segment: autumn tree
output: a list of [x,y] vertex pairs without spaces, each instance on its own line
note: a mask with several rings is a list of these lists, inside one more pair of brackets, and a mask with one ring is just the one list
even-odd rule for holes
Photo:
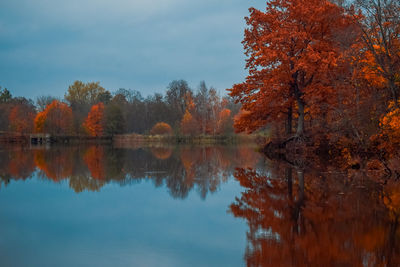
[[396,0],[355,0],[356,6],[360,8],[364,15],[361,19],[357,20],[362,32],[362,38],[365,46],[363,59],[365,68],[366,78],[380,87],[389,100],[396,104],[400,97],[400,6],[400,2]]
[[380,121],[380,126],[381,130],[379,134],[372,139],[378,139],[381,143],[380,147],[384,149],[391,154],[397,151],[400,146],[400,99],[396,106],[394,102],[389,103],[389,109],[388,113],[383,116]]
[[248,27],[245,31],[244,45],[245,53],[248,57],[246,67],[249,72],[245,82],[234,85],[229,94],[242,104],[243,113],[235,125],[237,130],[250,132],[263,127],[269,122],[286,121],[287,135],[292,132],[292,118],[297,116],[297,136],[303,135],[305,128],[304,124],[306,115],[326,114],[328,108],[335,105],[338,99],[335,87],[339,79],[338,74],[342,75],[343,53],[344,46],[340,35],[347,31],[352,21],[339,6],[325,0],[276,0],[268,1],[265,12],[250,7],[250,15],[246,20]]
[[218,119],[217,123],[216,132],[219,134],[230,132],[231,128],[233,123],[231,115],[231,110],[230,110],[226,108],[222,110],[221,110],[218,115]]
[[104,127],[104,105],[103,103],[99,103],[97,104],[92,106],[92,107],[85,121],[84,122],[83,126],[91,136],[95,136],[96,137],[101,136],[103,135]]
[[46,107],[44,111],[40,112],[36,115],[34,123],[35,125],[35,131],[39,133],[62,134],[70,134],[72,130],[73,118],[72,109],[65,103],[55,100]]
[[43,95],[36,98],[36,105],[39,112],[45,110],[46,106],[50,104],[55,100],[57,100],[57,99],[49,95]]
[[112,97],[110,93],[105,89],[101,86],[99,82],[91,82],[85,83],[81,81],[76,81],[71,85],[70,85],[67,92],[64,97],[67,102],[70,106],[73,112],[74,116],[74,129],[76,133],[84,132],[82,128],[83,123],[87,116],[92,106],[101,102],[106,103],[110,101]]
[[174,80],[168,85],[165,97],[171,113],[170,115],[175,124],[176,122],[180,122],[186,111],[187,104],[186,97],[187,94],[193,94],[193,93],[187,82],[184,80]]
[[34,108],[33,105],[29,105],[19,104],[20,105],[15,105],[11,110],[9,116],[10,126],[11,130],[20,133],[28,133],[33,132],[34,126],[34,121],[36,113]]
[[155,135],[171,135],[172,133],[172,129],[170,125],[164,122],[158,122],[160,123],[156,123],[152,128],[150,132],[150,134]]
[[192,94],[187,94],[186,97],[187,106],[183,117],[180,124],[180,130],[182,134],[189,135],[194,135],[199,134],[201,130],[198,122],[194,116],[192,114],[196,113],[195,112],[195,104],[191,95]]
[[180,128],[182,133],[186,135],[195,135],[199,133],[200,133],[200,131],[198,123],[195,119],[190,112],[191,111],[186,110],[185,114],[182,119]]

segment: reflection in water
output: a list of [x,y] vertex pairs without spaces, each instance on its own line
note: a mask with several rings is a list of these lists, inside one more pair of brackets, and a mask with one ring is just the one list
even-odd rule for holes
[[226,181],[228,176],[232,174],[236,167],[255,167],[262,162],[262,157],[251,148],[246,146],[240,147],[202,147],[196,146],[139,148],[129,149],[94,145],[92,146],[60,146],[47,149],[43,147],[38,147],[33,149],[13,148],[0,151],[0,178],[6,185],[10,180],[25,179],[30,178],[36,169],[38,177],[56,182],[67,180],[70,186],[75,192],[90,191],[99,191],[106,183],[115,183],[124,185],[138,182],[143,179],[151,179],[156,187],[166,185],[174,198],[186,198],[189,192],[194,189],[198,191],[202,198],[206,197],[209,192],[215,192],[222,182]]
[[400,236],[400,231],[398,226],[400,206],[400,187],[393,184],[382,186],[366,176],[345,178],[336,173],[327,174],[306,173],[300,170],[295,171],[290,168],[267,173],[261,173],[252,169],[239,169],[233,174],[245,189],[240,198],[236,198],[230,209],[235,217],[243,218],[247,221],[249,229],[247,235],[248,243],[245,255],[247,266],[400,266],[400,247],[398,243]]
[[[25,180],[33,177],[67,185],[76,192],[91,191],[100,191],[103,186],[111,183],[123,186],[137,183],[143,180],[150,180],[155,187],[166,187],[173,198],[184,199],[195,189],[203,200],[211,193],[215,192],[233,175],[245,191],[230,205],[230,211],[235,217],[244,219],[248,227],[247,244],[244,256],[247,266],[400,266],[400,232],[399,228],[400,200],[400,184],[393,180],[379,182],[380,173],[366,173],[359,171],[350,172],[345,175],[331,170],[326,172],[297,169],[276,164],[271,167],[263,157],[248,146],[230,147],[189,147],[114,148],[107,146],[69,146],[60,147],[24,149],[16,147],[0,150],[0,186],[6,185],[14,180]],[[159,213],[174,210],[175,216],[185,217],[172,205],[160,207]],[[203,232],[198,233],[205,237],[213,224],[206,220]],[[135,212],[149,207],[137,205]],[[139,225],[147,225],[146,214],[142,221]],[[214,220],[219,216],[228,216],[224,213],[211,216]],[[191,236],[193,227],[188,223],[190,230]],[[226,203],[233,201],[231,195]],[[232,194],[240,194],[238,190]]]

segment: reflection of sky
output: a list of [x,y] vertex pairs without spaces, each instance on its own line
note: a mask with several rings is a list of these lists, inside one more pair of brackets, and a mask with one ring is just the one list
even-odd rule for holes
[[205,0],[201,1],[175,0],[71,0],[67,1],[47,0],[1,0],[0,5],[0,85],[8,88],[16,95],[23,95],[33,97],[44,94],[63,95],[67,88],[74,80],[93,81],[100,81],[103,86],[111,90],[121,87],[141,90],[145,95],[154,91],[162,92],[170,81],[176,79],[187,79],[192,86],[196,86],[201,79],[222,90],[244,79],[244,57],[241,42],[245,25],[243,17],[247,15],[249,6],[260,8],[265,7],[265,1],[245,0]]
[[170,195],[167,188],[157,188],[149,181],[123,187],[113,184],[109,184],[103,187],[100,193],[92,192],[74,193],[66,182],[56,183],[38,180],[34,178],[26,181],[13,181],[6,187],[0,189],[0,251],[0,265],[5,266],[242,266],[246,240],[246,223],[236,219],[226,212],[236,196],[240,196],[240,185],[232,179],[222,185],[219,191],[202,200],[193,190],[185,200],[174,200]]

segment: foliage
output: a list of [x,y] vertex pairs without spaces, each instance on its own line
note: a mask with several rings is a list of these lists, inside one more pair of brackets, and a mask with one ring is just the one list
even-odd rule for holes
[[338,37],[351,22],[350,18],[336,5],[324,0],[288,0],[284,1],[269,1],[265,12],[250,8],[250,15],[246,20],[248,27],[245,32],[244,45],[245,53],[248,57],[246,67],[250,72],[244,83],[234,85],[229,94],[242,103],[244,111],[235,125],[239,131],[247,131],[251,132],[265,126],[268,122],[285,121],[285,117],[292,118],[292,110],[296,112],[298,118],[297,127],[297,134],[302,135],[304,131],[304,122],[306,113],[312,116],[326,111],[326,104],[334,105],[338,97],[335,83],[342,71],[343,59],[343,49],[347,45]]
[[55,100],[47,106],[46,106],[45,110],[37,114],[34,122],[35,126],[35,131],[39,133],[47,133],[60,135],[61,134],[70,134],[72,131],[73,118],[72,109],[66,104]]
[[92,107],[83,125],[89,134],[89,135],[97,137],[103,135],[104,127],[104,105],[103,103],[99,103],[97,104],[92,106]]
[[2,89],[0,85],[0,103],[5,103],[9,102],[12,98],[12,96],[10,92],[7,88]]
[[15,105],[11,110],[9,116],[10,126],[11,130],[20,133],[29,133],[33,132],[34,127],[35,111],[31,106],[23,105]]
[[186,110],[185,114],[182,119],[180,128],[182,133],[186,135],[195,135],[200,133],[199,125],[195,118],[192,115],[189,110]]

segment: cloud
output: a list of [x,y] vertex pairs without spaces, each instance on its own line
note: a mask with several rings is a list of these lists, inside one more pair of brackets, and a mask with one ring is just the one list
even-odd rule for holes
[[186,79],[193,85],[204,79],[210,84],[223,89],[244,78],[244,58],[241,42],[245,25],[243,18],[247,13],[247,8],[256,2],[260,6],[262,1],[230,0],[207,0],[199,1],[177,0],[116,0],[112,1],[98,0],[74,0],[66,1],[44,0],[2,0],[0,4],[0,86],[7,86],[16,94],[24,94],[32,97],[49,93],[62,96],[68,84],[77,79],[99,81],[109,89],[124,87],[144,90],[144,94],[163,90],[172,79]]

